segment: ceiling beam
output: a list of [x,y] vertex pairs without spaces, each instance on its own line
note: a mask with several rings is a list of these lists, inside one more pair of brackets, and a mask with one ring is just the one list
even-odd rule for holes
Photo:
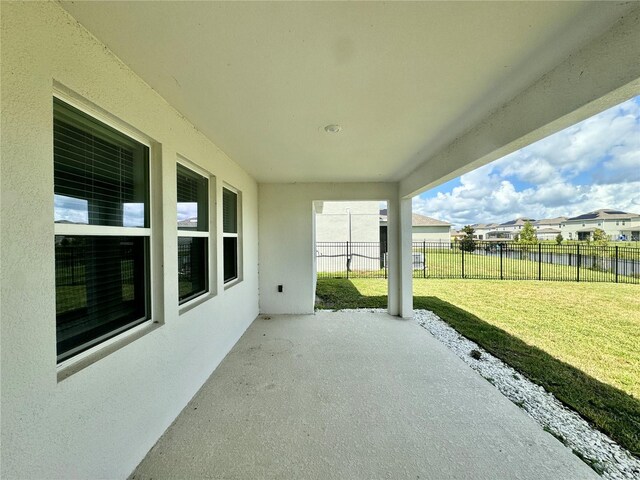
[[494,111],[472,128],[432,156],[427,158],[414,170],[400,181],[400,193],[402,197],[411,197],[513,152],[624,101],[640,93],[640,7],[631,11],[603,35],[580,49],[500,108]]

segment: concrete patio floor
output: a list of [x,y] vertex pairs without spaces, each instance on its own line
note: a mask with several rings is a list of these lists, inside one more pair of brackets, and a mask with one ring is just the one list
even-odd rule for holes
[[379,313],[320,312],[312,316],[283,316],[259,317],[134,472],[131,478],[302,479],[580,479],[599,478],[593,471],[433,337],[414,322]]

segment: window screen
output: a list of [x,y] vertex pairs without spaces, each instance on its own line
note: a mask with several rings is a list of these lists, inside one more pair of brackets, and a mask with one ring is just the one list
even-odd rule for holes
[[225,283],[238,278],[238,194],[228,189],[223,188],[223,270]]
[[[134,140],[58,99],[54,99],[54,200],[57,346],[58,360],[61,361],[144,321],[150,317],[149,296],[149,214],[148,147]],[[130,235],[132,229],[139,231],[135,236]]]
[[184,303],[208,291],[208,244],[209,240],[208,197],[208,178],[193,171],[178,162],[177,168],[178,262],[179,294],[179,303]]
[[54,103],[54,213],[56,223],[68,223],[128,227],[148,227],[148,147],[131,139],[55,98]]
[[223,190],[223,229],[224,233],[237,233],[237,194],[225,188]]

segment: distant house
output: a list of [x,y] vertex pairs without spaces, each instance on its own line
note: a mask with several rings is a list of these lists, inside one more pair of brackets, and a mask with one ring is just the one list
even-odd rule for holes
[[[474,229],[474,239],[483,240],[503,241],[514,240],[521,231],[527,221],[531,222],[536,232],[538,240],[555,240],[558,234],[562,234],[563,238],[567,240],[591,240],[596,229],[602,229],[611,240],[617,240],[640,241],[640,215],[613,209],[601,209],[595,211],[569,218],[564,216],[538,220],[519,218],[499,224],[493,223],[480,223],[471,225]],[[464,237],[464,232],[455,232],[451,235],[457,238]]]
[[558,235],[562,233],[561,229],[563,224],[567,219],[567,217],[562,216],[558,217],[538,220],[533,223],[533,225],[536,230],[536,235],[539,240],[555,240]]
[[476,224],[472,225],[475,231],[474,236],[477,240],[514,240],[521,231],[527,221],[531,222],[536,231],[536,235],[539,240],[551,240],[556,238],[561,231],[561,225],[568,217],[557,217],[555,218],[536,220],[524,218],[520,218],[499,224],[494,223],[480,224]]
[[421,241],[432,242],[449,243],[451,235],[451,223],[414,213],[412,215],[412,237],[413,241]]
[[198,218],[196,217],[191,217],[176,221],[179,228],[196,230],[198,225]]
[[485,239],[490,240],[494,240],[498,239],[505,240],[513,240],[521,231],[527,221],[531,222],[532,224],[536,221],[534,219],[518,218],[499,224],[485,234]]
[[[451,224],[447,222],[436,219],[415,213],[412,213],[412,240],[415,242],[427,242],[450,243],[451,239]],[[386,241],[387,215],[387,209],[380,209],[380,220],[381,240],[383,237]]]
[[602,229],[611,240],[625,240],[640,241],[640,214],[625,212],[619,210],[609,209],[601,209],[595,211],[569,218],[564,221],[561,225],[562,234],[565,239],[580,240],[590,240],[593,236],[593,232],[597,229]]
[[[477,224],[471,225],[474,230],[474,238],[478,240],[483,240],[487,239],[487,234],[490,232],[495,231],[499,224],[495,223],[488,223],[486,224]],[[460,232],[461,236],[465,236],[464,232]]]

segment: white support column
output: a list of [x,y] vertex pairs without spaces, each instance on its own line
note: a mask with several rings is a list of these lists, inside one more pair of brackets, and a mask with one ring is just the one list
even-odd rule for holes
[[408,318],[413,317],[412,270],[412,261],[411,240],[412,236],[411,199],[394,198],[388,201],[388,226],[387,230],[388,242],[388,314]]
[[401,198],[399,201],[400,205],[399,212],[399,242],[400,250],[399,254],[400,260],[399,305],[399,310],[398,315],[404,318],[409,318],[413,317],[413,272],[412,237],[412,198]]
[[399,294],[400,290],[400,257],[399,253],[400,249],[399,220],[399,202],[397,197],[388,200],[387,211],[387,261],[388,283],[388,313],[395,316],[400,314],[400,298]]

